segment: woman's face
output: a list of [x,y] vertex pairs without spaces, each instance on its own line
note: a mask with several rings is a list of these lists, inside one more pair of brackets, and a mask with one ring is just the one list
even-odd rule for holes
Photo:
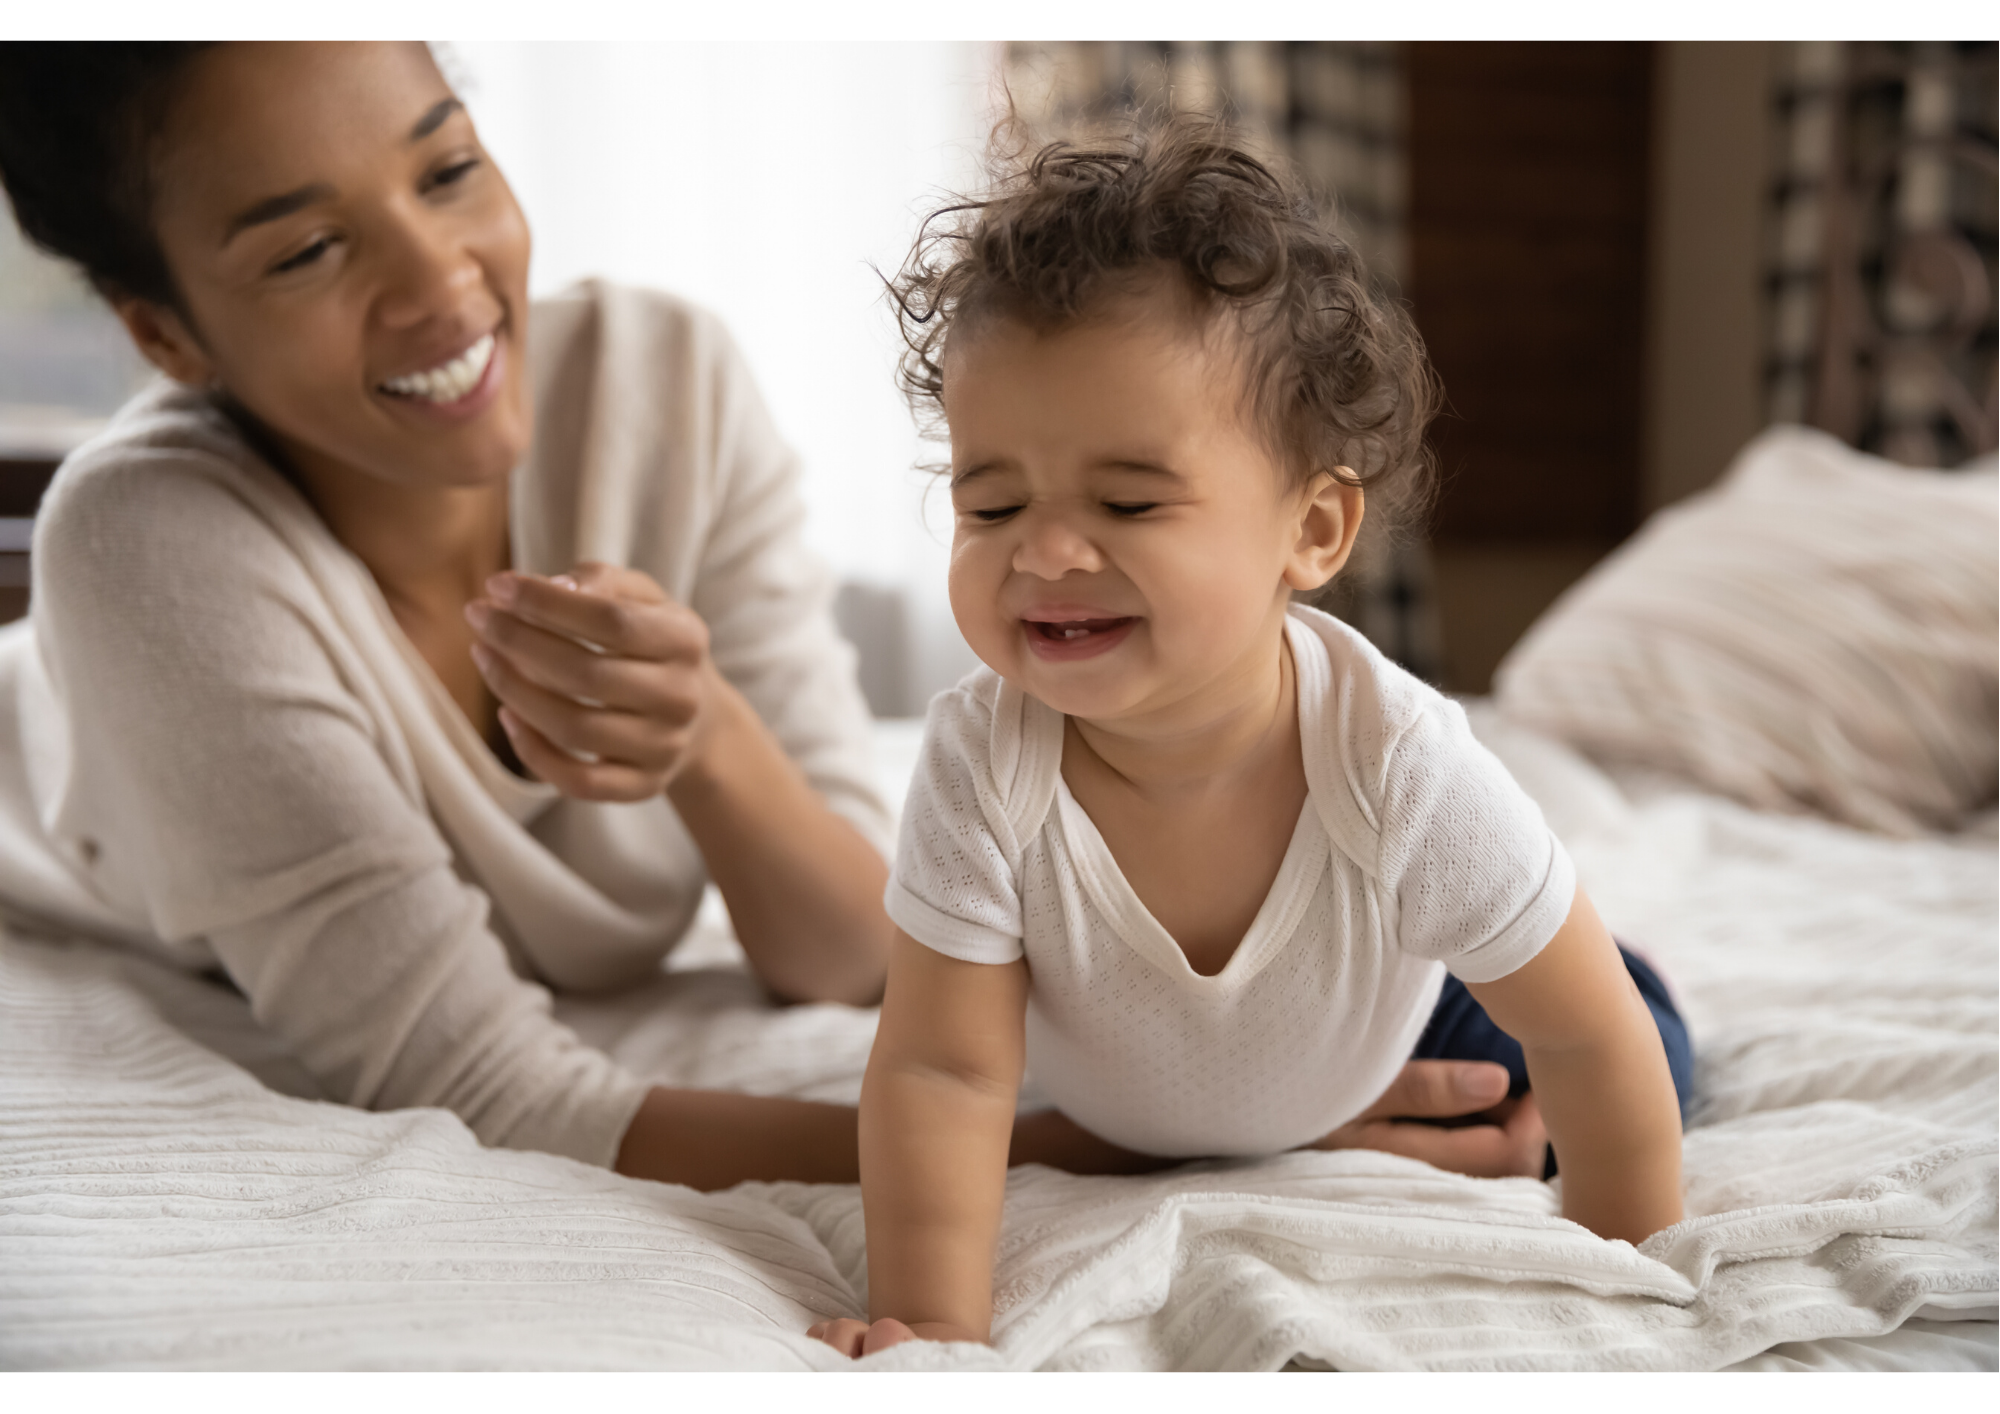
[[156,232],[187,316],[150,309],[159,340],[151,344],[129,310],[122,311],[154,361],[183,381],[217,383],[263,423],[311,480],[355,475],[407,487],[475,486],[504,478],[527,449],[532,426],[524,363],[529,236],[524,215],[422,44],[273,44],[222,45],[198,58],[170,111],[153,166]]

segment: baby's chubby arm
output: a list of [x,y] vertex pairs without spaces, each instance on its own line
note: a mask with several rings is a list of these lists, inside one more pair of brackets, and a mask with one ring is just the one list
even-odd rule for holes
[[1579,888],[1565,923],[1536,957],[1508,976],[1468,988],[1497,1024],[1522,1045],[1532,1088],[1560,1163],[1564,1216],[1605,1237],[1637,1242],[1681,1220],[1681,1129],[1676,1092],[1658,1029],[1588,897]]
[[926,947],[899,930],[892,946],[886,995],[862,1090],[859,1121],[860,1167],[867,1238],[871,1327],[848,1319],[813,1327],[812,1334],[855,1356],[909,1339],[987,1341],[992,1318],[992,1270],[1003,1205],[1009,1148],[1025,1052],[1024,1019],[1029,980],[1025,963],[981,964],[956,960]]

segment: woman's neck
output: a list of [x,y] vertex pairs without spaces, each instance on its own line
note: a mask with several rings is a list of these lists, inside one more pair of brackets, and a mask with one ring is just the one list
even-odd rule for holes
[[509,567],[508,481],[465,487],[413,487],[400,485],[342,467],[315,466],[310,457],[293,460],[301,486],[335,537],[365,565],[400,618],[408,611],[456,618],[466,602],[477,596],[490,576]]

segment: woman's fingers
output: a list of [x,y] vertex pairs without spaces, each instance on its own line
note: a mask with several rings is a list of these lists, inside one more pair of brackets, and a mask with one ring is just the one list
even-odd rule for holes
[[466,616],[484,648],[503,657],[519,676],[539,687],[582,702],[667,718],[691,719],[699,705],[695,682],[699,661],[638,659],[594,650],[572,639],[533,624],[482,599],[467,605]]
[[1333,1146],[1366,1148],[1418,1159],[1440,1169],[1480,1177],[1523,1176],[1521,1164],[1503,1128],[1495,1125],[1476,1125],[1451,1130],[1414,1123],[1371,1121],[1347,1135],[1350,1142]]
[[499,712],[499,719],[518,758],[534,777],[554,787],[565,795],[580,799],[623,802],[644,800],[659,794],[662,787],[658,774],[616,761],[582,761],[560,749],[504,705]]
[[1541,1179],[1544,1175],[1550,1146],[1549,1136],[1534,1095],[1530,1092],[1502,1106],[1499,1113],[1503,1114],[1502,1127],[1507,1139],[1509,1173]]
[[1447,1128],[1419,1122],[1361,1118],[1341,1127],[1311,1146],[1324,1149],[1366,1148],[1418,1159],[1444,1170],[1480,1177],[1542,1177],[1548,1141],[1547,1134],[1532,1093],[1493,1108],[1494,1122]]
[[501,721],[526,768],[567,795],[596,800],[640,800],[659,794],[702,750],[721,683],[708,656],[708,630],[696,614],[669,599],[654,581],[636,571],[590,562],[550,579],[508,572],[488,580],[488,596],[468,603],[465,614],[477,637],[472,657],[502,708]]
[[487,582],[487,596],[498,606],[527,624],[594,645],[612,655],[658,661],[701,658],[708,649],[707,629],[698,614],[670,600],[649,577],[637,572],[588,563],[568,575],[545,578],[512,572],[499,573]]
[[1481,1113],[1506,1098],[1510,1082],[1507,1070],[1497,1063],[1441,1060],[1409,1060],[1385,1092],[1359,1116],[1360,1120],[1407,1118],[1443,1119]]
[[582,758],[603,758],[656,771],[668,769],[686,749],[690,712],[655,715],[599,707],[543,688],[528,680],[511,662],[476,644],[473,659],[498,701],[560,749]]

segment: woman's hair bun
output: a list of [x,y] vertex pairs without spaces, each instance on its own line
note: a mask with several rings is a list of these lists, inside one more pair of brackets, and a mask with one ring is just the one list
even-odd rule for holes
[[0,42],[0,174],[21,231],[37,247],[75,263],[106,298],[137,297],[172,305],[178,294],[152,226],[152,159],[169,103],[191,60],[209,44],[199,42]]

